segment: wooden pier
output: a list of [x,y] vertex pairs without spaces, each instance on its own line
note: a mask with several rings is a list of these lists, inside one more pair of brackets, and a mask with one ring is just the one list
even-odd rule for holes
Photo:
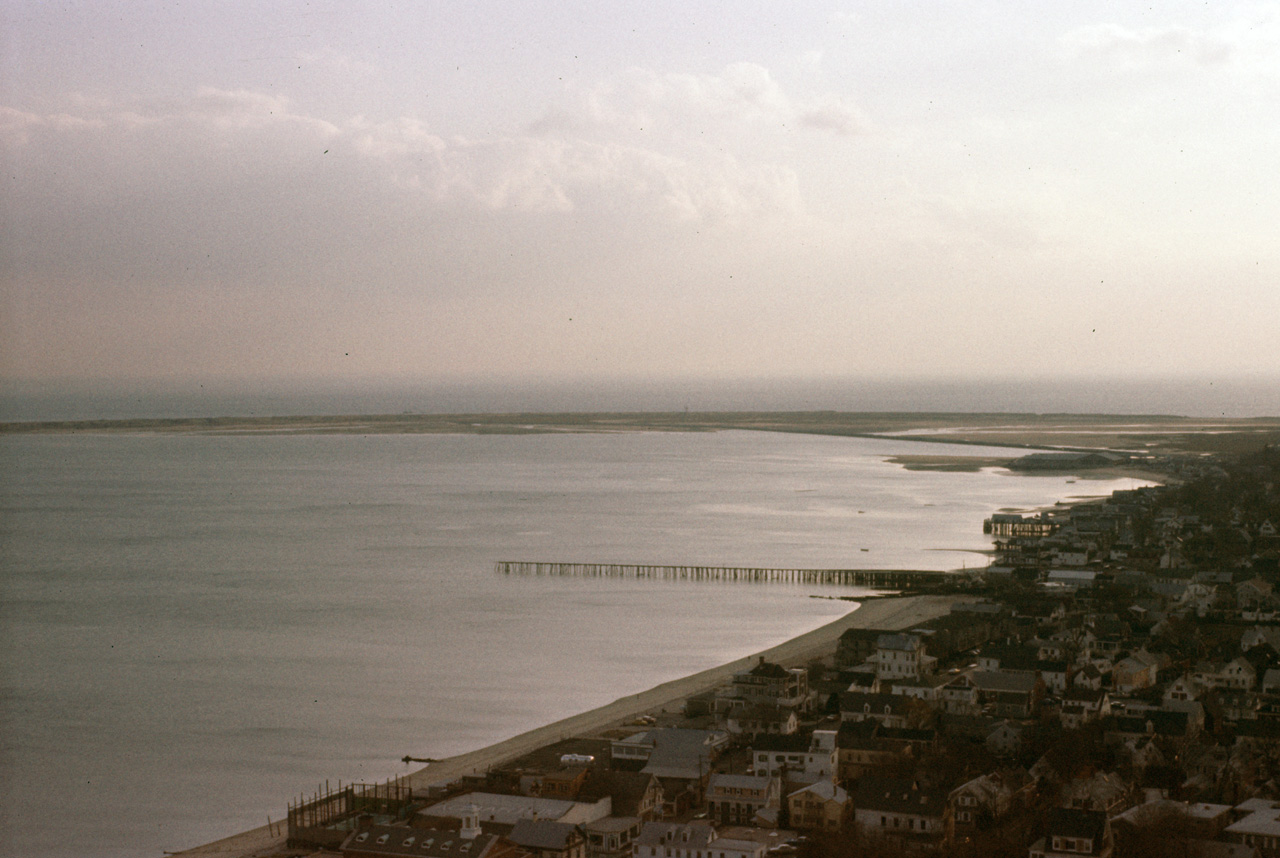
[[296,802],[290,802],[287,811],[287,847],[311,850],[320,849],[337,850],[353,828],[358,817],[363,814],[374,814],[393,818],[398,821],[405,820],[414,807],[414,795],[412,789],[398,778],[379,784],[339,784],[335,790],[327,782],[310,797],[303,796]]
[[508,561],[498,561],[495,566],[496,573],[506,575],[631,578],[638,579],[834,585],[858,586],[900,590],[934,585],[956,580],[963,574],[930,570],[874,569],[799,569],[735,567]]

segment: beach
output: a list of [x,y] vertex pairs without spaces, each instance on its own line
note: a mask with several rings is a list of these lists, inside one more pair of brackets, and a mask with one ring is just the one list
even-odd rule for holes
[[[566,737],[594,735],[652,712],[680,707],[687,697],[713,689],[761,658],[787,666],[802,665],[810,660],[832,654],[842,633],[851,628],[907,629],[949,612],[952,605],[967,597],[934,595],[869,599],[838,619],[769,649],[624,697],[603,706],[534,729],[486,747],[438,761],[404,778],[402,782],[421,790],[434,783],[446,782],[496,766]],[[222,858],[256,858],[284,847],[286,835],[281,808],[267,814],[273,823],[173,855],[186,857],[215,856]]]

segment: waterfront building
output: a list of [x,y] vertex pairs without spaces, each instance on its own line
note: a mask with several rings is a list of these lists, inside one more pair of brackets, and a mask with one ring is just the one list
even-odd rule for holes
[[730,696],[752,703],[763,703],[798,709],[807,705],[809,694],[808,672],[803,668],[784,668],[777,664],[765,661],[762,656],[750,670],[735,672],[730,687]]
[[344,858],[434,858],[525,858],[529,854],[505,837],[481,832],[472,821],[471,825],[464,824],[462,830],[424,830],[403,825],[371,824],[356,828],[342,843],[338,850]]
[[574,824],[584,824],[611,815],[612,801],[608,795],[591,803],[517,795],[472,792],[449,798],[418,811],[413,825],[427,828],[439,826],[439,821],[464,819],[471,815],[478,816],[479,826],[513,826],[522,819],[537,819]]
[[810,781],[832,779],[836,769],[837,754],[835,740],[837,731],[816,731],[808,738],[799,735],[783,736],[757,735],[751,744],[752,769],[757,774],[779,775],[785,773],[788,778]]
[[884,634],[877,639],[875,658],[877,675],[881,682],[903,678],[913,678],[932,671],[937,659],[926,655],[924,641],[920,635],[910,634]]
[[709,777],[706,796],[709,818],[724,824],[753,825],[759,812],[766,810],[777,810],[780,804],[781,778],[767,774],[743,775],[716,773]]

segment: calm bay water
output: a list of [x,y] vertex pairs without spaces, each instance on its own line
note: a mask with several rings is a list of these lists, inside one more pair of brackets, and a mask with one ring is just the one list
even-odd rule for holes
[[937,568],[983,565],[981,519],[1000,508],[1036,506],[1078,494],[1104,494],[1134,482],[907,471],[883,460],[896,452],[954,454],[950,446],[762,433],[487,436],[13,436],[0,438],[0,647],[0,776],[7,855],[156,856],[281,818],[286,801],[326,780],[378,780],[407,771],[399,756],[450,756],[771,645],[837,617],[849,604],[808,596],[857,594],[848,588],[499,577],[492,564],[501,559],[806,567]]

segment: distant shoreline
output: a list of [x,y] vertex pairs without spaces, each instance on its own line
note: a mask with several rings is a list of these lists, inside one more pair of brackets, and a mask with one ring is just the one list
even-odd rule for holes
[[[419,434],[524,435],[566,433],[764,431],[1037,450],[1140,450],[1161,454],[1237,452],[1280,443],[1280,418],[1192,418],[1165,416],[926,412],[794,412],[708,412],[408,414],[284,417],[227,417],[15,422],[0,423],[0,435],[55,434],[197,434],[202,435]],[[989,456],[957,456],[930,463],[923,457],[902,457],[897,463],[913,469],[971,470],[999,463]]]

